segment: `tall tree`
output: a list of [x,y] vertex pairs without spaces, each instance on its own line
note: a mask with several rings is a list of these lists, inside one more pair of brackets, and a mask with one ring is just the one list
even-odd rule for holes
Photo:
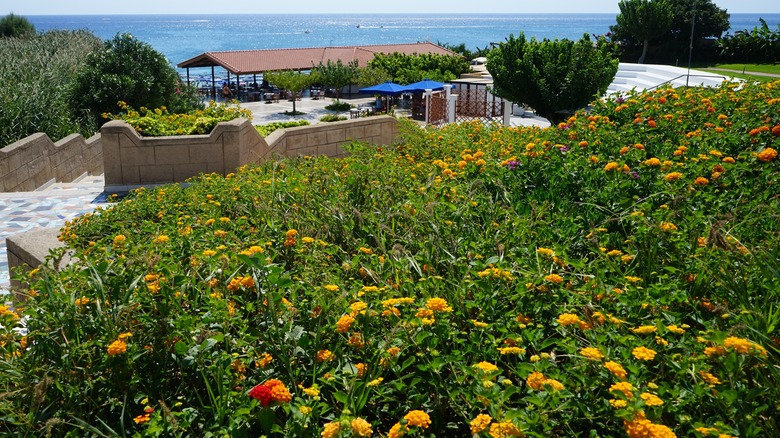
[[336,90],[336,100],[338,101],[342,89],[353,84],[357,76],[358,64],[357,60],[351,61],[345,64],[340,59],[335,62],[329,59],[324,65],[322,62],[312,70],[318,75],[319,80],[325,85],[332,87]]
[[[656,38],[662,49],[658,52],[663,54],[665,62],[674,62],[688,53],[692,27],[694,32],[693,39],[694,43],[700,44],[703,39],[720,36],[730,28],[729,15],[725,9],[721,9],[710,0],[665,0],[672,11],[673,18],[668,32]],[[619,42],[624,53],[631,52],[632,47],[638,48],[644,41],[632,35],[629,28],[619,23],[610,27],[613,41]]]
[[313,81],[317,80],[317,75],[312,75],[298,71],[288,70],[282,71],[264,72],[264,79],[280,88],[290,91],[292,93],[293,109],[292,111],[293,115],[297,113],[296,108],[296,99],[299,92],[305,88],[312,85]]
[[570,113],[585,106],[604,93],[616,74],[618,67],[614,44],[600,38],[594,43],[586,33],[577,43],[568,39],[536,41],[533,37],[529,42],[522,33],[516,38],[512,35],[487,54],[487,68],[493,77],[493,93],[510,101],[527,104],[535,109],[537,113],[554,123],[563,119]]
[[674,17],[671,6],[664,0],[623,0],[619,2],[620,14],[616,16],[617,25],[623,28],[636,39],[643,42],[643,49],[638,61],[640,64],[644,63],[648,48],[651,40],[661,36],[669,32]]
[[722,9],[710,0],[667,0],[672,8],[674,19],[671,28],[673,37],[679,40],[686,41],[690,40],[692,24],[695,16],[694,35],[693,33],[694,40],[698,40],[711,37],[718,38],[729,29],[730,25],[729,19],[730,17],[726,9]]
[[35,26],[24,17],[10,13],[10,14],[0,19],[0,37],[23,37],[30,36],[35,34]]

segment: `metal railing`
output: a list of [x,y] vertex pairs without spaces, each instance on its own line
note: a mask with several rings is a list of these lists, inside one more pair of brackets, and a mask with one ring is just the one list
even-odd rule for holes
[[664,85],[669,84],[676,80],[681,78],[686,77],[686,86],[688,86],[689,79],[692,77],[715,78],[720,78],[725,81],[729,77],[721,75],[699,75],[683,74],[668,80],[649,88],[645,89],[645,91],[651,91],[660,87]]

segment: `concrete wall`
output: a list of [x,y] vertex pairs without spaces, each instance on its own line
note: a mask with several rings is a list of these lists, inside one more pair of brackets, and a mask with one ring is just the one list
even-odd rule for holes
[[31,191],[53,180],[60,182],[70,182],[84,173],[93,174],[99,174],[103,172],[101,136],[98,134],[86,140],[81,135],[73,134],[57,142],[53,143],[46,134],[36,133],[0,149],[0,192],[8,192]]
[[375,117],[284,129],[276,131],[264,139],[247,119],[240,119],[220,123],[207,135],[174,136],[168,137],[142,137],[128,124],[122,121],[112,121],[103,125],[101,131],[105,180],[105,191],[109,193],[126,192],[138,187],[167,183],[182,182],[201,173],[212,173],[227,174],[244,165],[258,162],[262,160],[307,155],[324,155],[337,158],[346,154],[341,145],[353,141],[359,141],[382,145],[391,145],[397,133],[397,122],[392,116]]

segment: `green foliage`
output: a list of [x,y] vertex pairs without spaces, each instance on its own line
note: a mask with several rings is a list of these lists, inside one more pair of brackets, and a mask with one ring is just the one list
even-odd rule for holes
[[328,114],[323,116],[318,119],[322,122],[331,122],[347,120],[347,117],[343,115],[333,114]]
[[290,91],[293,96],[293,106],[291,115],[301,114],[296,111],[295,102],[300,91],[310,86],[320,80],[320,75],[316,73],[312,75],[298,71],[287,70],[285,71],[274,71],[264,73],[264,80],[282,89]]
[[729,15],[726,9],[719,8],[712,0],[665,0],[672,6],[674,18],[671,28],[672,40],[689,42],[691,33],[691,25],[695,15],[694,40],[699,40],[712,37],[719,37],[730,28]]
[[460,55],[465,59],[469,61],[475,58],[480,57],[485,57],[490,50],[491,49],[487,46],[483,48],[478,48],[478,47],[473,50],[467,48],[464,42],[456,45],[447,43],[437,42],[437,45]]
[[722,62],[739,62],[772,63],[780,62],[780,24],[776,30],[772,31],[767,24],[765,20],[760,19],[761,27],[755,27],[750,31],[738,31],[733,35],[726,35],[718,40],[716,44],[719,50],[719,57]]
[[165,107],[152,110],[145,108],[135,110],[124,102],[118,103],[122,112],[118,114],[105,114],[104,118],[114,120],[124,120],[129,124],[140,134],[144,136],[161,136],[207,134],[220,122],[227,121],[242,117],[252,121],[252,111],[235,106],[229,105],[220,105],[212,100],[205,109],[200,109],[187,113],[171,113]]
[[35,34],[35,28],[33,24],[24,17],[11,13],[0,19],[0,37],[9,38],[21,38],[30,37]]
[[[20,308],[0,307],[0,434],[11,436],[322,436],[352,437],[356,416],[366,421],[376,437],[407,426],[407,436],[491,436],[515,427],[528,437],[623,437],[650,429],[657,436],[693,437],[727,435],[752,438],[780,436],[780,200],[777,189],[780,184],[780,82],[768,84],[727,84],[719,88],[661,89],[597,102],[589,112],[579,112],[560,125],[545,129],[467,123],[423,130],[412,122],[402,123],[397,145],[380,148],[353,142],[346,158],[306,157],[263,162],[226,175],[203,175],[181,184],[136,191],[120,202],[67,224],[60,232],[75,263],[58,273],[44,267],[23,277],[32,287]],[[249,395],[259,385],[282,384],[267,406]]]
[[326,110],[343,112],[341,111],[348,111],[351,107],[350,103],[344,102],[335,102],[335,101],[325,106]]
[[315,67],[312,72],[317,75],[319,82],[336,90],[336,100],[340,97],[341,90],[345,87],[352,85],[355,81],[357,77],[358,68],[358,64],[357,60],[344,64],[340,59],[335,62],[328,60],[326,64],[321,63]]
[[369,66],[358,68],[356,79],[355,77],[355,84],[361,86],[370,86],[383,83],[392,79],[389,73],[382,69]]
[[266,137],[270,134],[276,130],[281,129],[292,127],[305,126],[311,124],[306,120],[296,120],[298,121],[277,122],[261,125],[257,125],[256,129],[260,134],[261,136]]
[[578,42],[567,40],[549,40],[537,41],[534,37],[528,42],[522,32],[517,38],[512,35],[487,54],[487,69],[494,78],[493,93],[510,101],[530,105],[542,116],[556,123],[574,111],[585,106],[604,93],[616,74],[618,66],[614,45],[601,38],[594,45],[586,33]]
[[[718,38],[730,28],[729,15],[725,9],[721,9],[711,0],[664,0],[672,10],[673,19],[668,32],[658,37],[658,50],[653,53],[653,61],[674,63],[683,59],[687,59],[691,34],[691,26],[695,12],[694,36],[696,59],[700,61],[715,57],[715,53],[708,53],[704,39],[712,37]],[[629,29],[619,23],[610,27],[613,41],[619,42],[622,54],[632,54],[632,49],[643,46],[643,40],[634,36]]]
[[78,69],[85,61],[85,54],[101,47],[101,41],[88,31],[50,31],[45,33],[33,35],[28,38],[0,38],[0,81],[3,85],[0,89],[0,148],[38,132],[46,133],[52,140],[57,141],[73,133],[79,133],[88,137],[96,132],[97,127],[91,120],[71,111],[68,101],[69,96],[67,91]]
[[673,13],[669,4],[664,0],[621,0],[618,5],[621,11],[616,18],[617,24],[632,36],[638,40],[643,42],[643,51],[637,63],[644,63],[650,41],[665,34],[669,31],[673,18]]
[[391,54],[377,54],[368,64],[369,66],[386,71],[394,82],[401,84],[407,84],[427,79],[439,81],[448,81],[458,78],[461,74],[469,71],[469,62],[460,56],[454,56],[434,54],[417,54],[409,55],[396,52]]
[[114,38],[105,42],[103,49],[89,53],[86,57],[86,62],[82,65],[70,90],[70,100],[74,111],[92,118],[98,123],[102,114],[111,112],[115,109],[118,102],[122,101],[134,108],[156,108],[167,107],[171,112],[180,113],[191,111],[199,105],[193,89],[180,83],[178,74],[165,57],[149,45],[127,34],[117,34]]

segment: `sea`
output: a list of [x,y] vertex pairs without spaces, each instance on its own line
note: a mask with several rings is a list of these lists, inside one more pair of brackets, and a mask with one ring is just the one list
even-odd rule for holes
[[[426,41],[456,45],[463,44],[471,50],[484,48],[503,41],[511,34],[525,33],[527,38],[548,39],[580,39],[585,33],[594,36],[608,34],[610,26],[615,24],[616,14],[452,14],[321,14],[269,15],[247,14],[203,15],[198,14],[176,15],[88,15],[26,16],[40,32],[55,29],[73,30],[86,29],[102,39],[109,39],[120,33],[128,33],[158,50],[174,65],[209,51],[219,51],[409,43]],[[773,31],[780,25],[780,14],[730,14],[731,33],[741,30],[750,30],[759,25],[762,17]]]

